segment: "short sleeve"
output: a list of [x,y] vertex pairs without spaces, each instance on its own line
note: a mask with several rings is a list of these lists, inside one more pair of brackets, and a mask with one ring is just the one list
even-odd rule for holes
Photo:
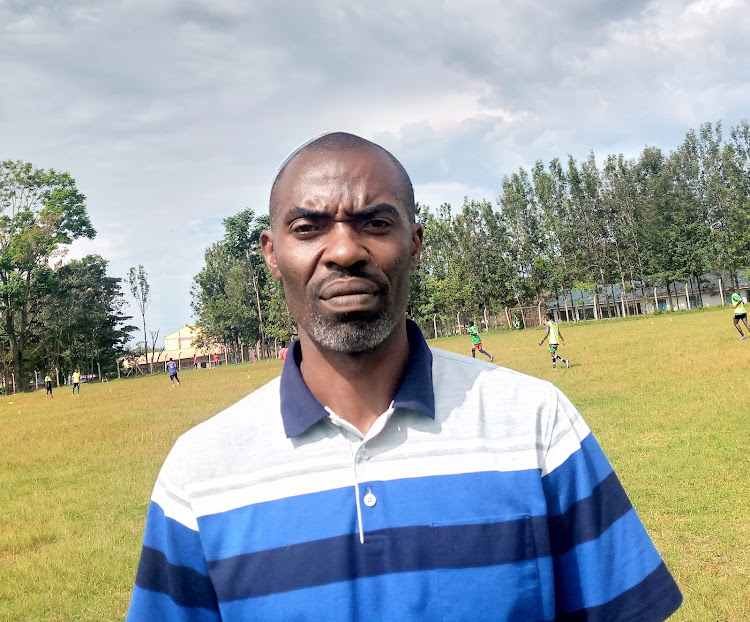
[[207,564],[194,514],[188,496],[184,490],[176,445],[163,465],[155,486],[148,510],[142,551],[127,619],[128,622],[158,621],[163,622],[215,622],[221,619],[215,592],[207,570]]
[[542,468],[542,478],[549,516],[549,533],[555,580],[556,620],[581,620],[658,622],[667,618],[681,605],[681,593],[637,515],[606,457],[580,415],[567,398],[555,389],[552,395],[553,403]]

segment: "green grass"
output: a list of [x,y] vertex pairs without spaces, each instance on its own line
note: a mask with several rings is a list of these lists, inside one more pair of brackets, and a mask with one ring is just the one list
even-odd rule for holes
[[[551,380],[569,396],[584,415],[613,464],[640,515],[684,592],[685,603],[674,619],[680,621],[742,621],[750,619],[750,421],[746,388],[750,362],[750,340],[739,342],[728,311],[719,309],[561,326],[568,345],[559,350],[574,366],[552,372],[547,347],[538,347],[543,329],[483,334],[484,347],[502,365]],[[56,390],[54,400],[45,400],[44,392],[1,398],[0,412],[0,620],[63,621],[123,620],[138,560],[146,507],[159,467],[177,436],[279,374],[280,363],[273,361],[180,373],[184,385],[172,390],[165,375],[102,384],[84,384],[80,396],[71,397],[66,389]],[[431,341],[435,347],[470,354],[469,337]]]

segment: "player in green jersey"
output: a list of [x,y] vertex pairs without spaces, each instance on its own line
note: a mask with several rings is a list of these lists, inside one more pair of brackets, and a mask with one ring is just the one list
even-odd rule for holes
[[561,361],[565,364],[566,368],[570,366],[570,362],[568,359],[564,359],[556,353],[561,341],[564,346],[565,342],[558,325],[554,320],[552,313],[548,312],[546,315],[546,320],[545,324],[546,328],[546,333],[544,338],[538,343],[541,347],[546,339],[549,338],[549,348],[552,360],[552,369],[555,370],[557,360]]
[[469,321],[469,325],[468,332],[472,339],[472,357],[475,358],[476,350],[483,354],[489,358],[491,362],[494,361],[494,357],[482,349],[482,345],[481,338],[479,335],[478,330],[473,321]]
[[740,340],[744,340],[746,336],[743,332],[740,323],[741,319],[750,334],[750,325],[748,325],[747,314],[745,307],[745,303],[742,298],[738,293],[733,293],[731,297],[731,303],[734,310],[734,320],[733,318],[734,325],[740,335]]

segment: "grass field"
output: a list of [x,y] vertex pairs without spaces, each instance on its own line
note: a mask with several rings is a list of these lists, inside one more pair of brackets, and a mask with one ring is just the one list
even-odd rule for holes
[[[750,339],[739,343],[726,308],[562,326],[568,345],[560,350],[574,365],[551,372],[547,347],[539,348],[542,329],[483,335],[484,346],[500,364],[552,381],[574,401],[598,438],[683,591],[686,602],[673,620],[736,622],[750,620],[750,393],[747,389],[750,370]],[[0,621],[94,621],[123,620],[136,568],[147,502],[161,462],[178,435],[279,374],[280,363],[275,361],[180,373],[184,385],[172,390],[165,375],[99,384],[84,384],[78,397],[61,388],[47,401],[43,392],[2,398],[0,409]],[[469,354],[470,339],[464,337],[432,341],[435,347]]]

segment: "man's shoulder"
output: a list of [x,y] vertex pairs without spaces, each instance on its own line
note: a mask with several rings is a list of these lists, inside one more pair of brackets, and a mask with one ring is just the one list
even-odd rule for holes
[[494,391],[507,395],[520,393],[545,397],[549,395],[553,389],[551,383],[529,375],[485,361],[447,351],[431,348],[433,356],[433,384],[438,388],[454,388],[466,390],[470,388],[490,388]]
[[187,431],[178,440],[174,449],[181,454],[189,454],[196,452],[201,455],[210,456],[214,451],[221,452],[227,447],[250,444],[256,438],[259,431],[275,425],[283,432],[279,406],[279,378],[275,378],[217,414]]

